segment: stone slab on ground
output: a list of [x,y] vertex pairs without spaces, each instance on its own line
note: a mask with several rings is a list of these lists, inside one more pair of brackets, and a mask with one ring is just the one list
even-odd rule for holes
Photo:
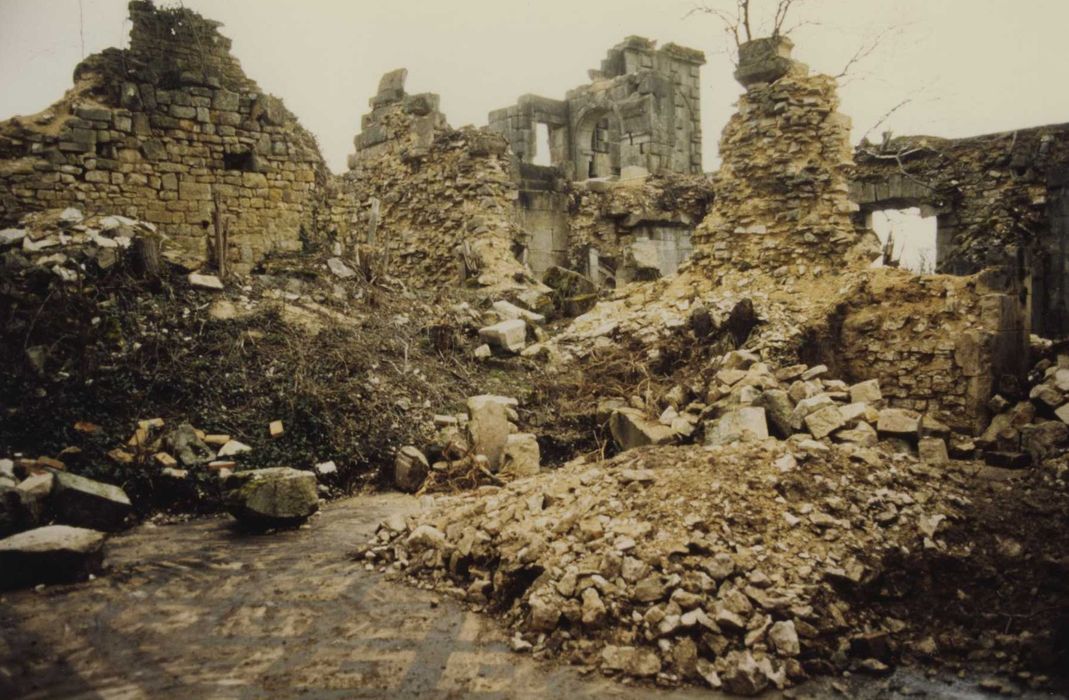
[[126,493],[120,487],[96,481],[74,474],[56,470],[54,474],[54,484],[51,500],[51,504],[58,521],[66,524],[106,531],[116,531],[123,528],[127,519],[133,512],[133,507]]
[[314,473],[286,467],[271,468],[236,472],[229,475],[223,480],[224,497],[228,511],[241,522],[252,527],[283,527],[299,525],[318,510],[317,480]]
[[0,589],[13,589],[44,583],[66,583],[86,580],[89,576],[101,573],[103,568],[105,533],[94,530],[63,525],[51,525],[23,532],[0,540]]

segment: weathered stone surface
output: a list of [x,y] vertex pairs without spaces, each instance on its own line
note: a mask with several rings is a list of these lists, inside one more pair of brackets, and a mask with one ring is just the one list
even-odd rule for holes
[[659,445],[671,443],[675,438],[675,433],[670,427],[662,425],[658,422],[647,419],[641,411],[631,408],[621,408],[613,411],[609,420],[610,431],[617,445],[621,450],[625,450],[645,445]]
[[66,524],[106,531],[115,531],[122,528],[133,511],[132,505],[124,490],[117,486],[96,481],[67,472],[57,471],[54,474],[54,485],[51,500],[51,505],[59,521]]
[[346,265],[344,261],[339,258],[329,258],[327,261],[327,265],[331,272],[333,274],[341,279],[349,279],[356,276],[356,272]]
[[774,651],[781,657],[793,657],[800,654],[800,644],[796,629],[793,621],[778,621],[771,626],[768,632],[768,637]]
[[1048,421],[1037,424],[1024,425],[1020,431],[1022,449],[1028,453],[1031,457],[1033,464],[1040,464],[1047,458],[1055,454],[1069,443],[1069,426],[1059,421]]
[[851,402],[858,403],[866,403],[872,406],[882,399],[882,395],[878,379],[872,379],[852,385],[849,389]]
[[398,452],[394,462],[394,483],[400,490],[408,492],[416,492],[423,484],[429,471],[429,464],[427,458],[420,450],[413,446],[405,446]]
[[511,320],[520,319],[532,324],[544,324],[546,320],[544,315],[515,305],[507,301],[500,300],[493,303],[492,308],[502,320]]
[[542,282],[553,290],[554,305],[563,313],[568,316],[577,316],[591,309],[597,303],[597,286],[588,278],[576,272],[562,267],[552,266],[545,271]]
[[920,415],[907,409],[891,408],[885,408],[880,411],[876,430],[881,434],[885,434],[897,436],[915,436],[919,429]]
[[489,400],[479,400],[483,397],[473,397],[468,400],[469,421],[467,428],[473,453],[485,455],[488,460],[490,469],[496,473],[502,465],[510,430],[506,406],[500,402]]
[[185,423],[179,425],[167,435],[164,441],[170,452],[184,467],[194,467],[202,465],[211,460],[215,455],[214,451],[200,438],[192,425]]
[[717,421],[710,432],[707,427],[706,441],[707,445],[725,444],[737,441],[746,442],[768,438],[768,429],[764,409],[759,407],[742,407],[728,412]]
[[779,438],[787,438],[794,432],[791,423],[791,416],[794,408],[787,392],[781,389],[771,389],[763,391],[758,404],[765,409],[768,424]]
[[720,674],[725,690],[730,693],[745,696],[756,696],[769,686],[769,679],[766,674],[756,661],[750,651],[746,650],[742,652],[733,651],[728,654],[725,660],[726,670]]
[[286,467],[276,467],[232,473],[223,480],[224,498],[228,511],[242,523],[254,527],[280,527],[299,525],[317,511],[319,506],[316,477],[313,473]]
[[654,676],[661,671],[661,661],[656,652],[646,647],[619,646],[607,645],[602,651],[601,656],[602,664],[605,669],[623,672],[633,676],[642,677]]
[[818,439],[825,437],[846,424],[846,419],[838,406],[826,406],[811,413],[805,417],[805,424],[811,434]]
[[507,353],[518,353],[523,350],[526,345],[526,336],[527,324],[523,319],[512,319],[479,329],[480,338],[492,347]]
[[540,472],[540,450],[536,435],[529,433],[515,433],[507,436],[501,472],[520,477],[530,476]]
[[94,530],[62,525],[52,525],[23,532],[0,540],[0,588],[9,589],[24,587],[42,583],[61,583],[86,580],[90,575],[101,574],[103,567],[105,534]]
[[216,276],[197,273],[190,273],[188,277],[189,283],[195,287],[215,291],[223,290],[224,286],[221,280]]
[[942,438],[921,438],[918,444],[918,450],[919,458],[924,462],[933,466],[944,466],[949,463],[949,458],[946,443]]

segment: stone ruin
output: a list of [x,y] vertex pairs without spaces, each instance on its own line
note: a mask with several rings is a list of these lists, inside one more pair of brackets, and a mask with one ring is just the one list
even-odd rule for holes
[[[530,95],[490,115],[488,128],[451,128],[434,93],[407,94],[405,68],[384,74],[362,120],[345,174],[329,173],[313,138],[284,107],[245,76],[215,24],[185,9],[165,10],[134,0],[130,49],[95,54],[77,67],[74,89],[44,113],[0,124],[0,224],[0,254],[17,271],[1,289],[11,299],[42,280],[80,283],[92,263],[105,270],[140,240],[162,238],[165,257],[189,271],[237,273],[251,282],[239,292],[211,274],[190,274],[178,304],[223,292],[204,307],[214,322],[244,322],[239,343],[264,341],[251,311],[259,304],[311,323],[309,339],[324,343],[343,326],[375,341],[366,373],[348,366],[350,346],[331,345],[330,382],[349,381],[347,395],[431,385],[408,355],[434,354],[459,380],[522,368],[524,391],[564,406],[586,400],[584,417],[619,454],[608,460],[578,453],[544,470],[538,423],[517,397],[470,395],[464,414],[434,413],[427,392],[390,396],[379,412],[417,424],[425,441],[393,453],[393,484],[407,492],[447,486],[457,475],[473,488],[436,511],[386,522],[360,557],[483,605],[500,604],[516,650],[567,654],[594,669],[677,684],[684,679],[746,695],[846,668],[846,634],[866,647],[860,669],[882,674],[895,653],[871,651],[908,626],[885,631],[886,615],[853,609],[840,587],[872,584],[885,557],[950,555],[955,544],[944,521],[967,522],[981,487],[951,471],[950,459],[1017,467],[1060,455],[1069,441],[1069,355],[1046,359],[1027,375],[1029,352],[1052,348],[1029,332],[1061,333],[1069,315],[1065,128],[1056,126],[952,141],[915,137],[849,147],[850,120],[839,113],[835,82],[794,60],[782,36],[744,44],[736,77],[746,90],[720,141],[723,167],[709,175],[701,169],[700,52],[631,36],[612,50],[588,83],[555,100]],[[157,468],[168,489],[186,483],[192,469],[217,469],[225,502],[237,519],[260,528],[299,525],[318,512],[321,488],[339,473],[333,458],[303,469],[238,470],[254,448],[230,437],[159,419],[142,420],[132,438],[106,455],[125,465]],[[0,463],[5,488],[48,499],[67,528],[120,529],[134,516],[124,490],[67,474],[57,457],[20,457]],[[873,211],[910,205],[939,218],[939,275],[870,268],[880,249],[868,222]],[[37,547],[78,549],[81,578],[100,573],[103,538],[87,532],[42,529],[0,546],[3,561],[32,569]],[[49,347],[26,346],[23,364],[46,376]],[[275,440],[302,427],[272,418],[262,439]],[[405,379],[381,388],[379,359]],[[575,371],[594,375],[573,386],[552,382]],[[404,328],[403,352],[381,338]],[[461,357],[462,333],[480,345]],[[363,404],[335,401],[339,414]],[[672,387],[649,388],[653,373]],[[75,432],[100,430],[79,420]]]
[[36,115],[0,123],[0,221],[11,225],[28,211],[73,206],[91,213],[121,214],[155,224],[193,263],[206,257],[213,213],[217,210],[230,222],[227,256],[236,270],[247,270],[271,251],[300,251],[302,234],[311,235],[319,195],[330,176],[315,140],[277,98],[263,93],[230,53],[230,40],[218,33],[218,24],[185,9],[157,9],[151,2],[136,0],[129,4],[132,25],[128,50],[108,49],[81,62],[74,71],[74,86],[60,102]]

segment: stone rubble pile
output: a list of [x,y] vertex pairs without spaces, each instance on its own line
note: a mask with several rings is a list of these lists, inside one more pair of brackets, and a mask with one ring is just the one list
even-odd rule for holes
[[982,451],[985,461],[995,466],[1012,467],[1041,466],[1047,461],[1064,453],[1069,443],[1069,355],[1058,353],[1054,359],[1044,359],[1033,368],[1029,378],[1034,380],[1028,392],[1028,400],[1010,402],[1000,395],[994,396],[988,405],[994,415],[985,431],[972,442]]
[[690,386],[676,385],[658,402],[648,402],[641,396],[602,400],[597,409],[600,416],[608,415],[610,430],[619,449],[625,450],[644,445],[696,441],[701,434],[706,445],[759,441],[772,436],[802,444],[823,439],[870,448],[880,439],[893,439],[903,452],[919,449],[925,459],[941,465],[948,461],[946,439],[951,433],[950,428],[930,416],[886,404],[878,380],[868,380],[851,385],[828,377],[828,367],[821,365],[811,367],[801,364],[774,369],[749,350],[739,350],[726,353],[713,367],[715,373],[708,383],[697,382]]
[[453,415],[441,414],[433,416],[436,433],[431,443],[421,449],[409,444],[397,452],[393,467],[393,482],[399,489],[409,492],[437,490],[458,483],[471,487],[481,483],[502,483],[507,480],[531,476],[541,472],[541,454],[536,434],[519,431],[518,399],[488,394],[468,397],[465,412]]
[[105,271],[115,266],[138,237],[159,237],[153,224],[122,216],[114,215],[86,217],[81,210],[73,207],[63,209],[46,210],[24,215],[16,227],[0,230],[0,252],[6,269],[16,271],[21,276],[29,275],[34,270],[48,270],[63,282],[74,283],[85,278],[87,274]]
[[596,465],[577,459],[556,471],[463,495],[433,499],[433,506],[413,519],[390,518],[358,553],[358,560],[455,595],[479,607],[502,611],[504,622],[514,629],[513,649],[558,656],[607,673],[654,679],[660,684],[703,683],[737,694],[753,695],[769,687],[788,687],[815,673],[850,669],[880,673],[887,671],[897,639],[907,640],[911,620],[881,619],[851,605],[849,593],[879,576],[885,553],[945,548],[941,533],[970,503],[956,479],[908,457],[850,443],[831,445],[811,440],[762,442],[633,450]]

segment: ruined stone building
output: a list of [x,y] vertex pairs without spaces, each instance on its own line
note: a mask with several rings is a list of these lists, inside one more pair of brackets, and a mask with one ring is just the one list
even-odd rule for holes
[[[632,36],[611,49],[589,81],[558,100],[526,94],[512,106],[491,112],[487,128],[454,130],[440,110],[437,94],[407,95],[403,68],[385,75],[360,125],[346,174],[329,174],[315,140],[277,98],[264,94],[244,72],[215,23],[185,9],[157,9],[149,1],[131,1],[131,47],[107,50],[83,61],[75,70],[75,85],[63,99],[41,113],[0,123],[0,223],[13,226],[27,211],[75,205],[88,213],[118,213],[151,222],[193,266],[209,253],[213,215],[218,209],[230,230],[225,258],[238,270],[249,270],[266,256],[330,244],[349,257],[377,250],[392,273],[429,286],[457,282],[504,287],[560,264],[608,286],[673,274],[698,246],[720,263],[752,265],[794,275],[845,246],[860,256],[871,254],[868,220],[873,211],[917,206],[939,220],[937,271],[968,275],[991,265],[1001,270],[1005,290],[1020,295],[1033,330],[1051,336],[1069,331],[1065,207],[1069,128],[1052,126],[958,140],[912,137],[859,146],[853,155],[843,147],[850,129],[824,86],[810,80],[804,98],[788,98],[775,76],[791,65],[786,44],[743,64],[760,66],[739,80],[767,85],[744,96],[745,108],[756,115],[797,99],[816,100],[835,123],[815,141],[802,123],[780,127],[773,111],[765,118],[775,137],[795,143],[792,157],[762,183],[752,175],[766,171],[765,154],[747,130],[729,124],[720,148],[731,155],[715,179],[702,173],[700,111],[702,52]],[[792,201],[818,190],[828,193],[821,207],[803,212]],[[761,203],[775,200],[776,211],[759,211]],[[834,162],[833,170],[813,169],[817,162]]]
[[[563,101],[529,94],[521,97],[515,105],[490,112],[489,129],[505,136],[518,162],[514,175],[520,187],[516,213],[527,235],[528,262],[536,273],[556,264],[571,264],[596,279],[602,275],[600,256],[608,254],[612,265],[605,273],[614,274],[616,267],[649,267],[663,274],[672,273],[689,253],[692,222],[646,207],[620,227],[611,222],[598,244],[573,230],[570,215],[571,202],[590,189],[604,193],[614,186],[598,183],[590,188],[570,185],[572,181],[602,179],[640,180],[647,175],[701,174],[700,67],[706,62],[702,52],[669,43],[657,49],[656,42],[633,35],[609,50],[599,69],[589,71],[591,82],[568,92]],[[620,252],[638,240],[639,261]],[[636,276],[634,272],[621,275],[621,282]]]

